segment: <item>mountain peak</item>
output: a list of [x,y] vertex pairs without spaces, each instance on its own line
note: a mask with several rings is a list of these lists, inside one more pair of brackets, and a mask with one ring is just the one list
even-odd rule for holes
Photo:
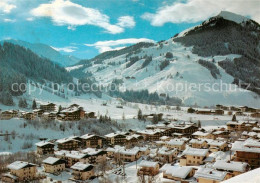
[[221,17],[227,20],[235,22],[239,24],[242,24],[240,23],[245,22],[249,20],[249,19],[243,16],[227,11],[221,11],[219,15],[217,16],[220,17]]

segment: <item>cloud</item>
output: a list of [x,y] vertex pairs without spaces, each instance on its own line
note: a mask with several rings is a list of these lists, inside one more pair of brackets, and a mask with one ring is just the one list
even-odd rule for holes
[[188,0],[184,2],[176,2],[172,4],[161,7],[154,13],[146,13],[142,15],[142,18],[150,21],[152,26],[162,26],[166,23],[194,23],[205,20],[210,17],[215,16],[223,10],[228,11],[246,16],[249,16],[256,21],[260,22],[260,1],[258,0],[244,1],[246,0],[235,0],[237,1],[231,0]]
[[85,45],[90,47],[94,47],[99,50],[100,53],[102,53],[106,51],[117,50],[121,49],[127,46],[127,45],[134,44],[141,42],[150,42],[154,43],[155,41],[150,39],[144,38],[130,38],[126,39],[113,40],[105,41],[99,41],[93,44],[85,44]]
[[61,51],[69,53],[76,51],[77,47],[71,46],[63,47],[61,48],[50,46],[57,51]]
[[42,4],[40,5],[36,8],[31,10],[31,14],[34,16],[39,17],[50,17],[55,24],[59,26],[63,26],[64,25],[68,26],[68,29],[73,30],[75,30],[76,26],[89,25],[97,26],[103,28],[107,33],[116,34],[124,32],[124,27],[122,26],[128,27],[133,25],[133,20],[132,18],[130,24],[127,24],[123,21],[126,19],[121,20],[122,17],[119,18],[119,23],[118,25],[114,25],[110,23],[110,17],[102,13],[98,10],[97,9],[89,8],[83,6],[69,1],[70,0],[55,0],[47,4]]
[[119,16],[118,21],[117,25],[121,27],[124,27],[131,28],[135,27],[136,23],[134,20],[135,19],[131,16],[121,16],[123,17],[120,17]]
[[16,20],[14,19],[5,18],[4,21],[4,22],[11,23],[16,22]]
[[26,18],[26,21],[34,21],[34,18],[33,17],[30,17]]
[[0,3],[0,13],[2,11],[4,13],[9,13],[14,9],[16,8],[16,5],[12,4],[10,0],[1,0]]

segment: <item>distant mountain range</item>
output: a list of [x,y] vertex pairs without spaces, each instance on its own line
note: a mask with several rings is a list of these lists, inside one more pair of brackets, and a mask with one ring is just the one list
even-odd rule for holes
[[[253,106],[259,105],[260,83],[260,28],[259,24],[252,20],[242,16],[229,12],[223,11],[220,14],[205,21],[202,24],[184,31],[165,41],[161,41],[156,44],[148,43],[141,43],[119,50],[106,52],[101,54],[90,60],[83,60],[72,67],[65,68],[72,74],[77,77],[93,77],[99,82],[108,85],[115,82],[129,89],[137,90],[148,89],[150,93],[155,91],[159,93],[181,98],[185,104],[213,105],[218,103],[243,105],[246,104]],[[196,91],[176,92],[176,87],[173,91],[166,90],[167,85],[171,84],[182,83],[194,84],[209,83],[213,84],[222,81],[235,86],[242,82],[242,87],[246,88],[246,83],[250,83],[249,91],[246,90],[233,92],[227,91],[216,92]]]
[[22,46],[29,49],[35,53],[40,56],[48,59],[64,67],[66,66],[70,66],[76,64],[80,59],[77,58],[73,56],[67,55],[63,55],[59,52],[54,49],[50,46],[40,43],[30,43],[25,41],[10,39],[11,40],[7,40],[1,41],[1,43],[5,42],[9,42],[14,44]]

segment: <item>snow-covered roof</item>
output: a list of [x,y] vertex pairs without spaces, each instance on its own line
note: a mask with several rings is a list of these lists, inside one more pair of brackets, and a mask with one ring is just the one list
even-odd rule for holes
[[49,157],[47,158],[41,162],[52,165],[56,163],[56,162],[60,160],[61,159],[53,157]]
[[8,177],[15,180],[19,178],[18,177],[14,175],[9,172],[1,175],[3,176],[1,177]]
[[221,183],[256,183],[260,182],[260,176],[259,171],[260,173],[260,168],[256,168],[258,169],[255,169],[251,171],[241,174],[224,181],[224,182]]
[[247,141],[235,141],[232,145],[232,146],[231,150],[234,151],[252,152],[260,153],[260,144],[259,140],[249,139],[245,140]]
[[230,121],[225,124],[230,125],[241,125],[245,123],[246,122],[240,121]]
[[139,149],[135,148],[131,149],[123,149],[119,150],[120,155],[121,154],[128,155],[136,155],[139,151]]
[[198,144],[202,144],[207,141],[204,139],[193,139],[189,141],[191,142],[190,143]]
[[218,171],[214,169],[210,168],[206,168],[200,167],[196,172],[194,176],[194,177],[199,178],[203,178],[207,179],[220,181],[224,180],[224,179],[226,176],[227,172],[223,171]]
[[208,133],[206,133],[205,131],[205,133],[201,131],[197,131],[195,132],[191,135],[196,136],[206,136],[210,134]]
[[93,165],[89,164],[85,164],[81,162],[78,162],[72,166],[71,165],[71,169],[82,171],[90,167],[91,165],[93,168]]
[[14,170],[18,170],[23,168],[29,165],[32,166],[37,166],[34,164],[22,161],[16,161],[12,163],[7,166],[7,168]]
[[71,137],[60,139],[55,142],[60,143],[62,143],[60,144],[65,143],[71,141],[78,141],[73,138],[76,138],[76,136],[71,136]]
[[144,167],[151,167],[155,168],[158,164],[158,162],[154,162],[150,161],[142,160],[139,165],[139,166]]
[[166,130],[160,129],[156,129],[154,130],[143,130],[137,131],[137,133],[149,135],[153,135],[157,133],[159,133],[164,131]]
[[183,151],[183,155],[187,155],[198,156],[206,156],[209,150],[207,149],[200,149],[188,147],[189,148],[187,148]]
[[214,141],[209,142],[209,145],[215,146],[219,146],[217,147],[222,146],[227,143],[224,141],[212,140]]
[[110,138],[115,137],[119,135],[124,135],[125,137],[125,133],[115,132],[117,133],[112,133],[105,135],[105,137]]
[[217,169],[232,171],[245,172],[248,165],[247,163],[243,162],[227,161],[222,160],[218,160],[214,163],[213,167]]
[[171,174],[173,177],[177,177],[180,178],[185,179],[192,170],[193,169],[192,167],[184,166],[172,166],[169,164],[165,164],[160,170],[164,171],[166,175],[167,174]]
[[160,137],[161,140],[166,140],[170,138],[171,137],[165,136]]
[[165,147],[163,147],[159,149],[157,153],[163,155],[170,155],[176,152],[178,150],[176,149],[171,149],[171,150]]
[[46,141],[42,141],[40,142],[39,142],[35,144],[36,146],[41,147],[47,145],[55,145],[53,143]]
[[102,151],[104,150],[100,149],[90,148],[85,148],[87,149],[82,150],[82,154],[83,153],[90,155],[95,155],[101,152]]
[[81,138],[84,139],[88,139],[96,135],[92,134],[84,134],[86,135],[82,135]]
[[186,142],[184,140],[180,139],[171,139],[170,141],[166,142],[168,145],[182,145]]

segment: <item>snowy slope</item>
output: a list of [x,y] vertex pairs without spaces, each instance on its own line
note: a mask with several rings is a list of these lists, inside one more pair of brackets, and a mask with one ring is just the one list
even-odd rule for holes
[[[92,72],[97,81],[104,85],[108,85],[115,79],[122,79],[124,82],[121,88],[123,90],[128,89],[138,90],[147,89],[151,92],[157,91],[159,93],[167,93],[172,97],[178,97],[182,99],[185,104],[196,104],[203,106],[207,105],[208,106],[218,104],[218,103],[232,105],[246,105],[258,107],[260,106],[259,99],[255,93],[245,90],[229,91],[211,91],[214,90],[221,90],[220,86],[221,82],[229,84],[229,87],[235,88],[235,85],[232,85],[234,78],[225,72],[222,68],[218,66],[217,62],[228,58],[231,60],[241,56],[232,54],[224,56],[214,56],[215,64],[220,71],[220,75],[217,80],[213,78],[208,69],[207,69],[196,62],[200,59],[206,60],[211,62],[213,58],[209,57],[204,58],[192,53],[192,47],[187,48],[178,43],[175,42],[170,39],[154,46],[147,48],[142,48],[141,52],[136,54],[131,55],[131,57],[138,56],[142,58],[146,55],[154,57],[149,65],[144,68],[140,67],[145,60],[141,59],[131,66],[126,69],[126,64],[130,62],[125,62],[126,55],[118,56],[110,59],[104,60],[102,64],[94,64],[90,67],[86,68],[84,72]],[[174,58],[170,59],[170,65],[161,71],[159,67],[162,61],[166,60],[165,55],[167,52],[171,52]],[[213,88],[210,92],[205,89],[207,84]],[[125,77],[135,77],[132,79],[128,79]],[[199,85],[203,85],[202,89],[199,89]],[[101,71],[99,67],[105,67]]]

